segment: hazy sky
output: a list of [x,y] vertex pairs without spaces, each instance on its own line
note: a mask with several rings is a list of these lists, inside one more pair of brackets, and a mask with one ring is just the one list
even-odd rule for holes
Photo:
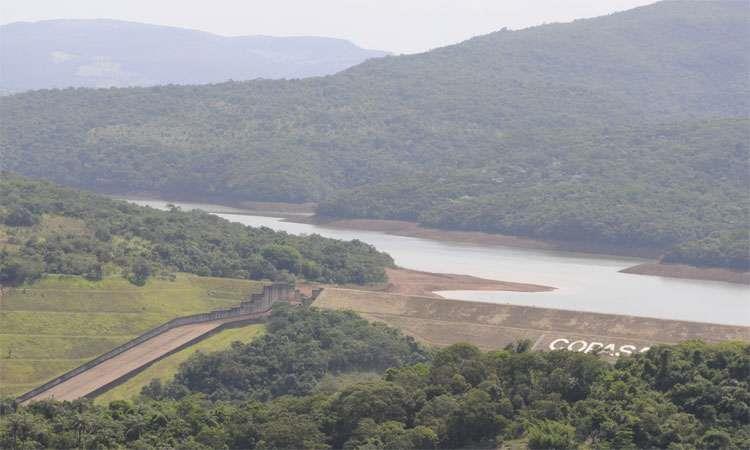
[[224,35],[239,35],[260,34],[280,36],[307,35],[338,37],[350,40],[363,47],[386,50],[398,53],[413,53],[457,42],[506,27],[516,29],[544,23],[566,21],[584,17],[592,17],[651,3],[652,0],[202,0],[1,0],[0,4],[0,23],[62,18],[110,18],[198,29]]

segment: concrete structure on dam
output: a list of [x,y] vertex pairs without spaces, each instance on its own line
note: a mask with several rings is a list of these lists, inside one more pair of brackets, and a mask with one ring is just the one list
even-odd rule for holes
[[723,325],[501,304],[485,303],[336,288],[312,289],[312,296],[306,297],[288,284],[265,285],[262,292],[252,294],[236,307],[174,319],[18,397],[15,401],[22,403],[46,399],[70,400],[94,396],[118,384],[162,358],[182,349],[226,327],[263,320],[269,315],[273,304],[279,301],[337,310],[352,310],[368,320],[384,322],[429,345],[444,346],[459,342],[472,343],[485,350],[498,349],[520,340],[529,340],[532,351],[567,350],[616,357],[643,352],[658,344],[672,344],[693,339],[714,342],[733,340],[750,342],[750,327]]
[[428,344],[443,346],[459,342],[469,342],[485,350],[498,349],[516,341],[526,339],[530,341],[534,350],[557,350],[562,349],[590,353],[594,352],[614,357],[641,352],[656,344],[673,344],[692,339],[714,342],[731,340],[750,341],[750,327],[724,325],[553,309],[502,304],[486,303],[331,288],[326,288],[314,301],[313,306],[330,309],[351,310],[370,320],[384,322]]
[[270,314],[273,303],[280,301],[301,305],[303,297],[298,290],[285,283],[276,283],[264,286],[262,292],[252,294],[238,306],[174,319],[153,329],[66,373],[18,397],[15,401],[22,404],[44,399],[73,400],[77,398],[96,395],[123,381],[151,364],[204,338],[226,327],[262,320]]

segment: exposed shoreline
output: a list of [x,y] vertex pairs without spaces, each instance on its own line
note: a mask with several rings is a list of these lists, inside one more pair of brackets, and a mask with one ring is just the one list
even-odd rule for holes
[[[387,234],[447,242],[494,246],[502,246],[540,250],[553,250],[598,255],[621,256],[656,260],[661,256],[662,250],[637,247],[626,248],[603,244],[540,239],[509,235],[471,231],[449,230],[425,227],[415,222],[380,219],[347,219],[315,216],[313,203],[295,204],[273,202],[225,201],[225,205],[214,203],[205,206],[226,206],[227,210],[217,208],[208,212],[272,216],[281,218],[288,222],[312,224],[333,229],[348,229],[381,232]],[[743,272],[722,268],[699,267],[680,264],[667,264],[656,261],[651,261],[633,265],[620,271],[624,273],[653,276],[746,284],[750,284],[750,272]],[[121,199],[125,197],[135,199],[200,203],[222,201],[217,199],[161,197],[153,193],[136,193],[128,195],[116,195]],[[480,289],[459,289],[463,290],[482,290]]]
[[294,203],[274,202],[246,201],[222,199],[221,197],[203,196],[193,196],[163,195],[157,192],[131,192],[129,193],[107,193],[101,194],[114,199],[127,201],[132,200],[189,203],[208,207],[205,211],[215,213],[225,213],[255,215],[269,215],[274,217],[287,218],[313,216],[317,205],[313,203],[304,203],[298,204]]
[[434,291],[457,290],[488,291],[537,292],[553,291],[555,287],[533,284],[485,279],[468,275],[449,274],[428,272],[399,268],[385,269],[389,280],[383,292],[443,298]]
[[[382,232],[386,234],[420,238],[446,242],[463,243],[478,245],[491,245],[541,250],[552,250],[601,255],[633,257],[649,259],[657,259],[661,252],[651,249],[632,248],[624,249],[606,245],[536,239],[517,236],[468,231],[447,230],[424,227],[414,222],[391,220],[322,218],[318,216],[307,216],[289,215],[283,219],[288,222],[307,223],[335,229],[351,229]],[[681,264],[669,264],[653,261],[632,266],[619,271],[624,273],[653,276],[746,284],[750,284],[750,273],[721,268],[699,267]],[[481,290],[483,289],[466,289],[460,290]]]
[[363,286],[357,285],[347,285],[337,286],[302,282],[297,284],[300,291],[308,295],[316,287],[333,287],[351,289],[362,291],[378,292],[436,298],[444,298],[434,292],[447,290],[496,291],[529,292],[540,292],[553,291],[555,287],[534,284],[494,280],[487,279],[466,275],[427,272],[395,267],[397,268],[386,268],[387,282]]
[[620,271],[624,273],[655,276],[716,281],[744,284],[750,285],[750,272],[739,271],[723,268],[698,267],[682,264],[652,263],[646,263],[627,268]]

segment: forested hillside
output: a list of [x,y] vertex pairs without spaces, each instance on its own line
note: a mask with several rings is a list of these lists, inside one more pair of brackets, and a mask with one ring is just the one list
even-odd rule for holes
[[[182,367],[174,383],[165,385],[155,382],[144,388],[142,398],[96,406],[85,400],[70,403],[42,402],[19,408],[9,403],[0,404],[0,446],[7,448],[110,448],[114,447],[214,449],[219,448],[266,449],[431,449],[520,448],[543,449],[609,448],[698,448],[713,449],[746,448],[750,445],[749,345],[730,342],[712,345],[695,342],[655,347],[646,353],[622,358],[612,365],[591,354],[564,351],[530,352],[523,342],[500,351],[482,352],[469,344],[458,344],[430,353],[394,329],[368,323],[351,313],[286,308],[275,309],[265,336],[221,352],[194,356]],[[364,379],[361,370],[373,371]],[[332,382],[322,384],[323,375]]]
[[611,243],[620,246],[648,246],[671,251],[673,261],[748,268],[747,224],[750,212],[750,185],[747,175],[750,135],[750,9],[746,2],[663,2],[610,16],[514,31],[505,30],[423,54],[375,59],[331,77],[290,81],[259,81],[203,86],[92,90],[37,91],[0,99],[0,143],[6,169],[71,185],[113,192],[154,190],[165,195],[213,195],[229,200],[318,201],[320,214],[416,220],[433,226]]
[[363,283],[385,280],[385,267],[393,264],[391,257],[360,241],[343,242],[318,236],[296,236],[263,228],[253,228],[231,222],[201,211],[182,211],[176,208],[169,211],[161,211],[66,188],[60,188],[48,182],[38,182],[0,171],[0,285],[14,285],[34,281],[44,274],[71,274],[97,280],[108,274],[121,274],[135,284],[144,284],[151,275],[172,276],[177,271],[206,276],[293,281],[295,277],[338,283]]

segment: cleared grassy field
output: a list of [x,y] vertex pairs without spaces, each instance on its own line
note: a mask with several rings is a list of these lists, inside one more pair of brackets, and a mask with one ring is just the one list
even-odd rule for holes
[[177,371],[180,365],[196,352],[200,351],[204,353],[226,349],[235,341],[246,343],[261,335],[264,331],[264,324],[253,324],[241,327],[226,329],[170,356],[157,362],[120,385],[98,396],[95,401],[104,404],[116,400],[123,400],[130,399],[138,395],[143,387],[153,379],[159,379],[163,382],[169,381]]
[[69,276],[50,276],[29,287],[11,290],[0,297],[0,396],[17,395],[47,381],[172,318],[236,305],[250,293],[262,290],[262,283],[243,280],[208,278],[179,274],[175,281],[152,279],[143,287],[134,286],[121,277],[112,277],[96,282]]

